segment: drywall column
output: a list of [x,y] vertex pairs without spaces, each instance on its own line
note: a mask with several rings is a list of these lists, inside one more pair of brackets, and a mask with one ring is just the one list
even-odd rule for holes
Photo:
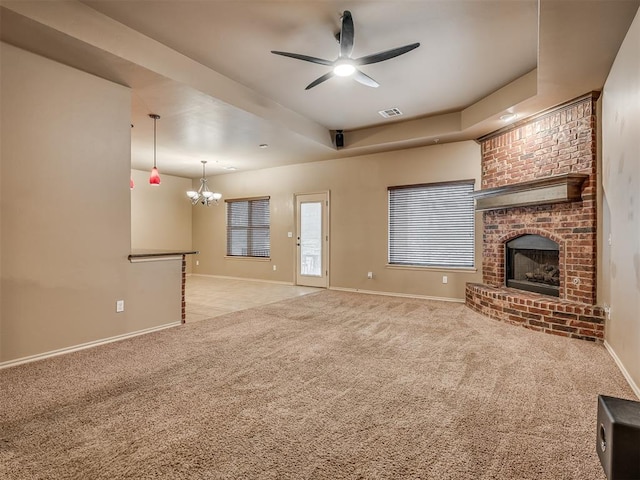
[[[130,90],[126,88],[3,43],[0,47],[2,108],[1,113],[1,248],[1,363],[32,357],[180,321],[180,261],[133,271],[127,257],[130,252]],[[116,313],[116,300],[125,300],[125,312]]]
[[606,342],[640,398],[640,283],[640,10],[629,30],[616,58],[604,87],[602,104],[603,126],[602,140],[603,188],[603,251],[600,257],[603,281],[601,302],[610,306],[610,315],[606,327]]

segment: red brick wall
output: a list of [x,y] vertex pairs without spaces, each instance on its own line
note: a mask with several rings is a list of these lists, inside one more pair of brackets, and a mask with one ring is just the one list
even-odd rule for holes
[[560,247],[560,299],[592,305],[596,303],[596,101],[599,94],[593,93],[572,101],[523,122],[480,139],[482,150],[482,188],[487,189],[567,173],[582,173],[590,175],[583,185],[582,202],[576,202],[543,206],[509,208],[484,212],[483,257],[483,283],[494,286],[504,285],[504,245],[506,241],[526,233],[538,234],[554,240]]

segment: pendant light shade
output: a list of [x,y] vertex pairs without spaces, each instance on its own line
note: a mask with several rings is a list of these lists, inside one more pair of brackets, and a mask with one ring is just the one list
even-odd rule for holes
[[205,170],[206,161],[200,161],[203,165],[203,172],[198,191],[191,190],[186,192],[187,195],[190,199],[193,205],[196,205],[197,203],[201,203],[206,206],[210,206],[212,202],[213,203],[217,204],[222,197],[222,193],[213,192],[209,190],[206,177]]
[[159,173],[156,164],[156,123],[160,116],[156,114],[148,114],[153,119],[154,123],[154,147],[153,166],[149,180],[150,185],[160,185],[161,181]]
[[159,185],[161,182],[160,176],[157,167],[154,166],[152,169],[149,180],[149,183],[153,185]]

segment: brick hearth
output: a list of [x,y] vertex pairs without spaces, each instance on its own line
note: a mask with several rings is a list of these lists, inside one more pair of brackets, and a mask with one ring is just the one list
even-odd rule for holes
[[529,292],[522,292],[515,289],[468,283],[466,290],[466,304],[474,310],[495,319],[518,325],[534,330],[557,335],[593,341],[602,341],[604,334],[605,313],[601,307],[582,304],[554,299],[548,296]]
[[[498,208],[484,212],[483,251],[483,284],[467,284],[466,304],[475,310],[494,318],[550,333],[597,341],[603,339],[604,319],[602,309],[596,305],[596,107],[597,93],[592,93],[479,139],[482,147],[482,190],[502,187],[563,174],[576,173],[589,175],[582,185],[581,201],[520,207]],[[560,274],[559,299],[505,287],[505,243],[524,234],[537,234],[557,242],[559,246]]]

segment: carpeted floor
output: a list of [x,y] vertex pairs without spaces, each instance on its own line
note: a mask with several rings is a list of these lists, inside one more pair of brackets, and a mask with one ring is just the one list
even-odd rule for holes
[[147,479],[151,478],[286,479],[604,479],[595,451],[597,393],[634,399],[634,395],[603,346],[539,333],[487,319],[458,304],[328,291],[317,293],[38,362],[0,370],[0,479]]

